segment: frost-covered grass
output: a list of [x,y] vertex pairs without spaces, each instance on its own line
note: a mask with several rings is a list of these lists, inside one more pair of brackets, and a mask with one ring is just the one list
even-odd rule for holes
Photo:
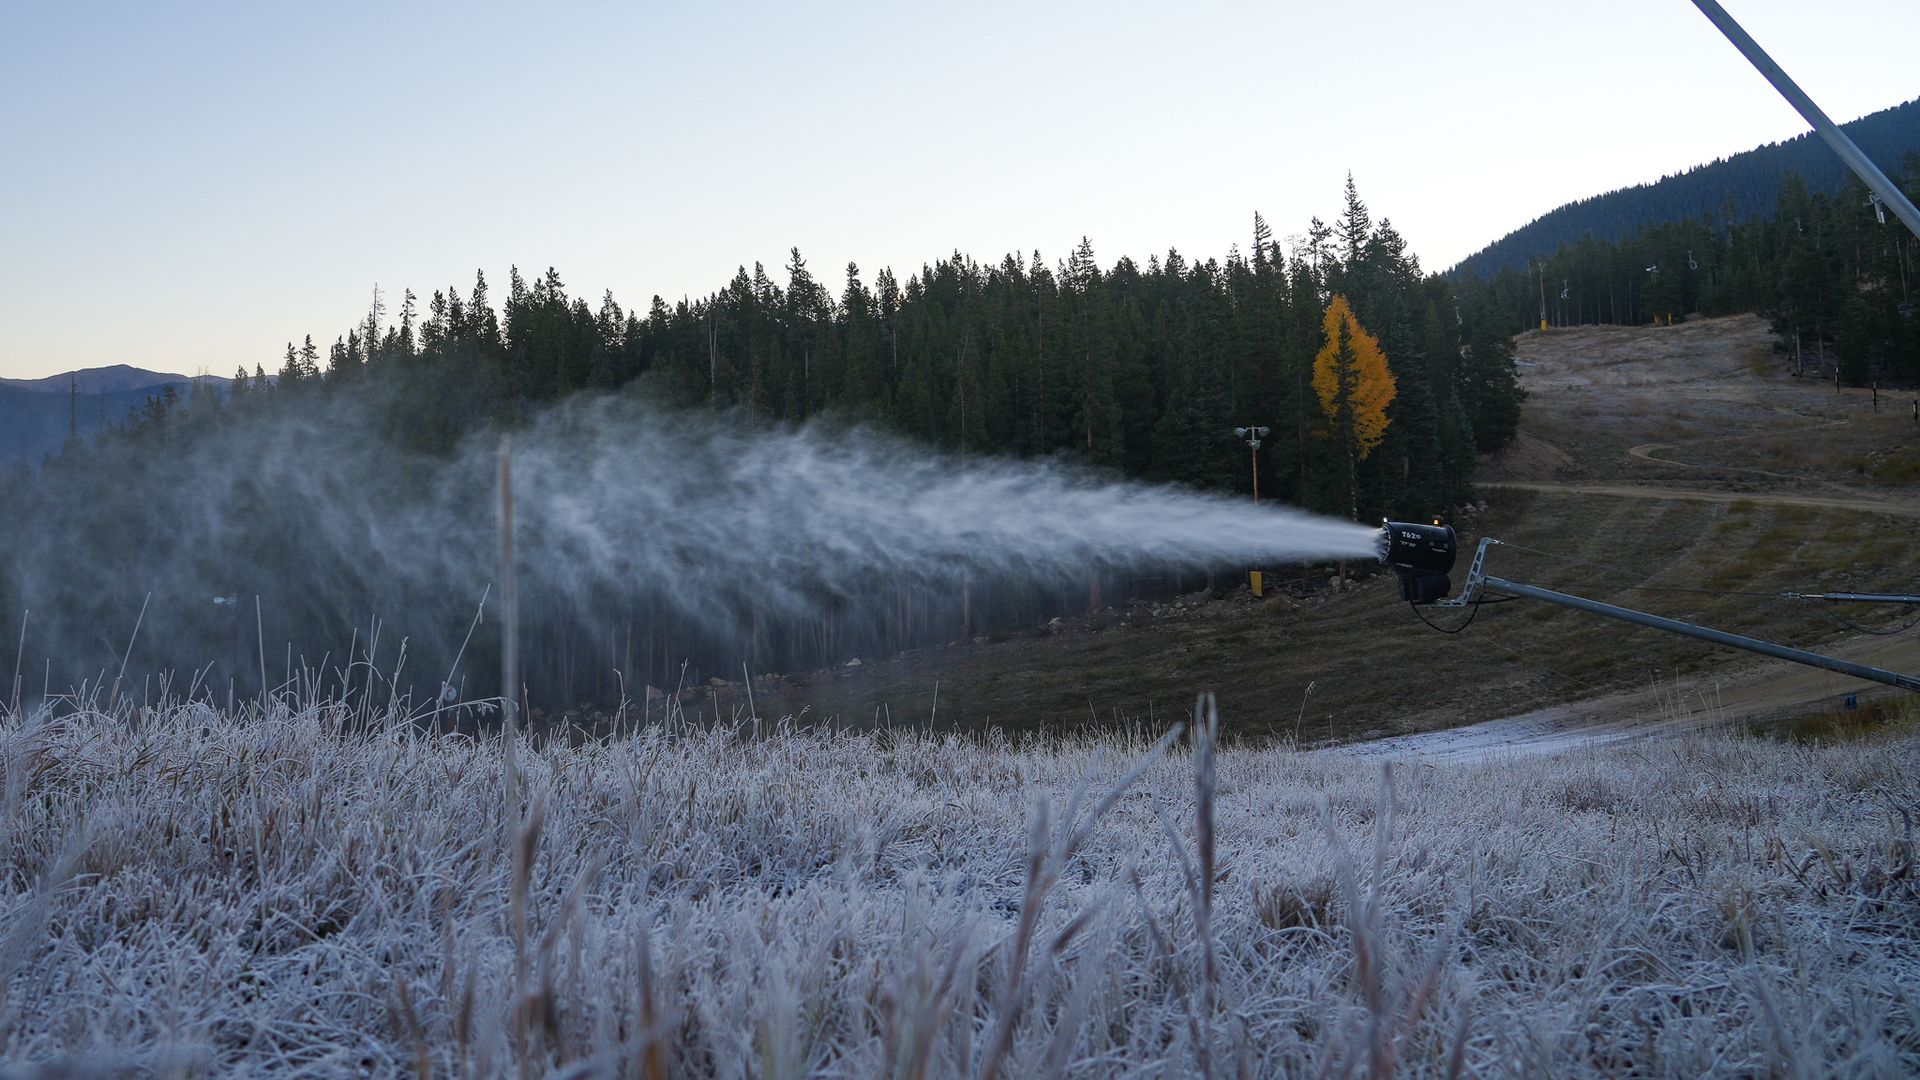
[[513,776],[501,743],[399,730],[347,732],[348,714],[321,705],[232,718],[194,705],[0,720],[0,1056],[9,1075],[258,1073],[582,1076],[1497,1075],[1901,1075],[1920,1071],[1920,911],[1912,865],[1920,744],[1910,736],[1821,748],[1715,735],[1542,760],[1395,767],[1278,750],[1212,749],[1204,736],[1155,751],[1144,738],[1016,744],[904,733],[659,729],[607,743],[520,745]]

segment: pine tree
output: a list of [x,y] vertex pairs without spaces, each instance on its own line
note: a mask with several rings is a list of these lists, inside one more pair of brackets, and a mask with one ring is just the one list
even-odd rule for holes
[[886,382],[882,349],[875,320],[876,299],[862,283],[858,266],[850,261],[846,268],[846,281],[839,304],[840,338],[837,347],[841,360],[844,384],[835,391],[840,398],[870,415],[883,415],[886,398]]
[[1353,176],[1350,171],[1346,177],[1344,211],[1341,219],[1333,228],[1342,246],[1342,265],[1349,270],[1358,265],[1371,232],[1371,221],[1368,209],[1358,196]]
[[403,359],[412,359],[416,351],[415,333],[413,327],[417,317],[417,298],[411,288],[406,288],[403,293],[400,324],[395,334],[394,350]]
[[1316,216],[1310,219],[1305,245],[1308,257],[1306,267],[1316,301],[1328,295],[1326,287],[1330,258],[1329,240],[1333,237],[1333,229]]
[[303,373],[295,346],[289,341],[286,345],[283,363],[279,373],[279,386],[284,390],[296,389],[302,381]]
[[[484,272],[476,269],[475,283],[466,302],[465,336],[484,357],[496,357],[503,347],[503,334],[498,315],[491,304]],[[515,269],[511,274],[513,290],[524,292],[524,285]],[[458,304],[457,292],[451,299],[454,304]]]
[[1459,374],[1460,396],[1472,426],[1476,448],[1482,452],[1490,452],[1509,444],[1517,434],[1525,391],[1519,386],[1515,372],[1511,339],[1492,309],[1476,310],[1470,329],[1469,343],[1462,356]]
[[429,315],[421,329],[421,348],[426,355],[436,357],[443,352],[449,339],[449,307],[445,294],[436,289],[429,302]]
[[461,297],[457,288],[450,287],[448,291],[447,320],[447,334],[449,342],[458,348],[470,351],[476,346],[476,329],[468,312],[468,307]]
[[593,350],[589,373],[589,385],[599,389],[607,389],[621,384],[630,374],[626,369],[626,336],[627,316],[609,289],[604,291],[601,305],[593,320]]
[[1835,341],[1836,372],[1839,380],[1849,386],[1864,386],[1871,380],[1870,352],[1873,337],[1870,327],[1870,315],[1866,302],[1856,296],[1846,304],[1839,320],[1839,328]]
[[379,346],[382,341],[382,321],[385,314],[385,306],[378,283],[373,286],[372,298],[367,317],[362,325],[360,338],[365,350],[365,361],[370,367],[387,359],[381,353]]
[[321,374],[318,363],[318,351],[310,334],[305,336],[299,355],[299,366],[300,378],[304,381],[310,381],[317,380]]
[[[841,373],[830,369],[823,349],[822,324],[828,321],[824,316],[830,304],[798,248],[790,248],[787,270],[789,278],[782,305],[775,315],[780,327],[781,363],[771,369],[769,381],[779,380],[781,402],[789,407],[789,419],[803,416],[832,401],[840,388]],[[785,384],[791,378],[798,394],[787,394]]]

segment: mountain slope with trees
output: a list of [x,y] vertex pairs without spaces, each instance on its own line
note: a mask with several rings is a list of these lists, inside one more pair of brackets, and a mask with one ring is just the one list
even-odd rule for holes
[[[1810,193],[1835,196],[1852,174],[1823,142],[1810,133],[1686,170],[1653,183],[1637,185],[1582,199],[1550,211],[1466,258],[1448,272],[1451,277],[1488,277],[1502,270],[1518,268],[1589,235],[1600,241],[1619,241],[1638,230],[1665,223],[1710,219],[1724,227],[1771,214],[1789,175],[1797,175]],[[1868,156],[1888,171],[1910,153],[1920,153],[1920,98],[1840,125]]]
[[[1464,280],[1461,291],[1518,323],[1543,319],[1549,326],[1666,323],[1695,312],[1712,315],[1754,312],[1767,316],[1796,372],[1859,386],[1870,382],[1920,384],[1920,320],[1915,320],[1919,242],[1891,213],[1877,214],[1864,183],[1850,176],[1833,196],[1821,194],[1790,173],[1769,216],[1731,224],[1709,218],[1648,226],[1614,243],[1588,236],[1550,252],[1529,268],[1500,270],[1487,281]],[[1920,155],[1909,155],[1890,176],[1911,198],[1920,194]]]
[[90,438],[146,408],[150,400],[165,401],[171,393],[173,400],[196,390],[223,393],[227,380],[203,376],[191,378],[114,364],[36,379],[0,379],[0,467],[21,460],[37,464],[47,456],[58,453],[72,437]]

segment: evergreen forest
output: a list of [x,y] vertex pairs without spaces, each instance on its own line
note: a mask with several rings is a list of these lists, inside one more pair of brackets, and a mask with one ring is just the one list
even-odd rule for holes
[[[1646,226],[1615,242],[1588,235],[1521,269],[1503,269],[1484,284],[1486,301],[1516,325],[1532,325],[1542,318],[1551,326],[1591,324],[1642,325],[1680,320],[1690,313],[1715,315],[1754,311],[1768,316],[1795,371],[1859,386],[1874,382],[1912,385],[1920,381],[1920,321],[1914,320],[1916,238],[1851,175],[1833,196],[1812,189],[1796,175],[1786,177],[1770,215],[1743,222],[1728,216],[1710,216]],[[1920,155],[1909,154],[1893,178],[1910,197],[1920,193]],[[1482,286],[1467,283],[1464,291],[1477,294]]]

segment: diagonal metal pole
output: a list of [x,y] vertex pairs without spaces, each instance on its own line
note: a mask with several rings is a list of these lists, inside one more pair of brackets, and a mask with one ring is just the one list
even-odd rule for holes
[[[1920,676],[1894,672],[1664,617],[1485,574],[1485,564],[1489,549],[1501,542],[1491,537],[1481,538],[1464,587],[1458,597],[1433,604],[1434,608],[1463,609],[1478,604],[1482,588],[1498,590],[1513,596],[1539,600],[1601,616],[1832,671],[1920,693]],[[1782,594],[1805,599],[1834,599],[1841,598],[1897,602],[1920,598],[1896,594]]]
[[1920,693],[1920,677],[1891,671],[1672,619],[1487,575],[1483,580],[1485,587],[1509,594],[1538,600],[1638,625],[1707,641],[1827,670]]
[[1694,4],[1812,126],[1814,130],[1916,236],[1920,238],[1920,211],[1857,146],[1794,82],[1715,0],[1693,0]]

